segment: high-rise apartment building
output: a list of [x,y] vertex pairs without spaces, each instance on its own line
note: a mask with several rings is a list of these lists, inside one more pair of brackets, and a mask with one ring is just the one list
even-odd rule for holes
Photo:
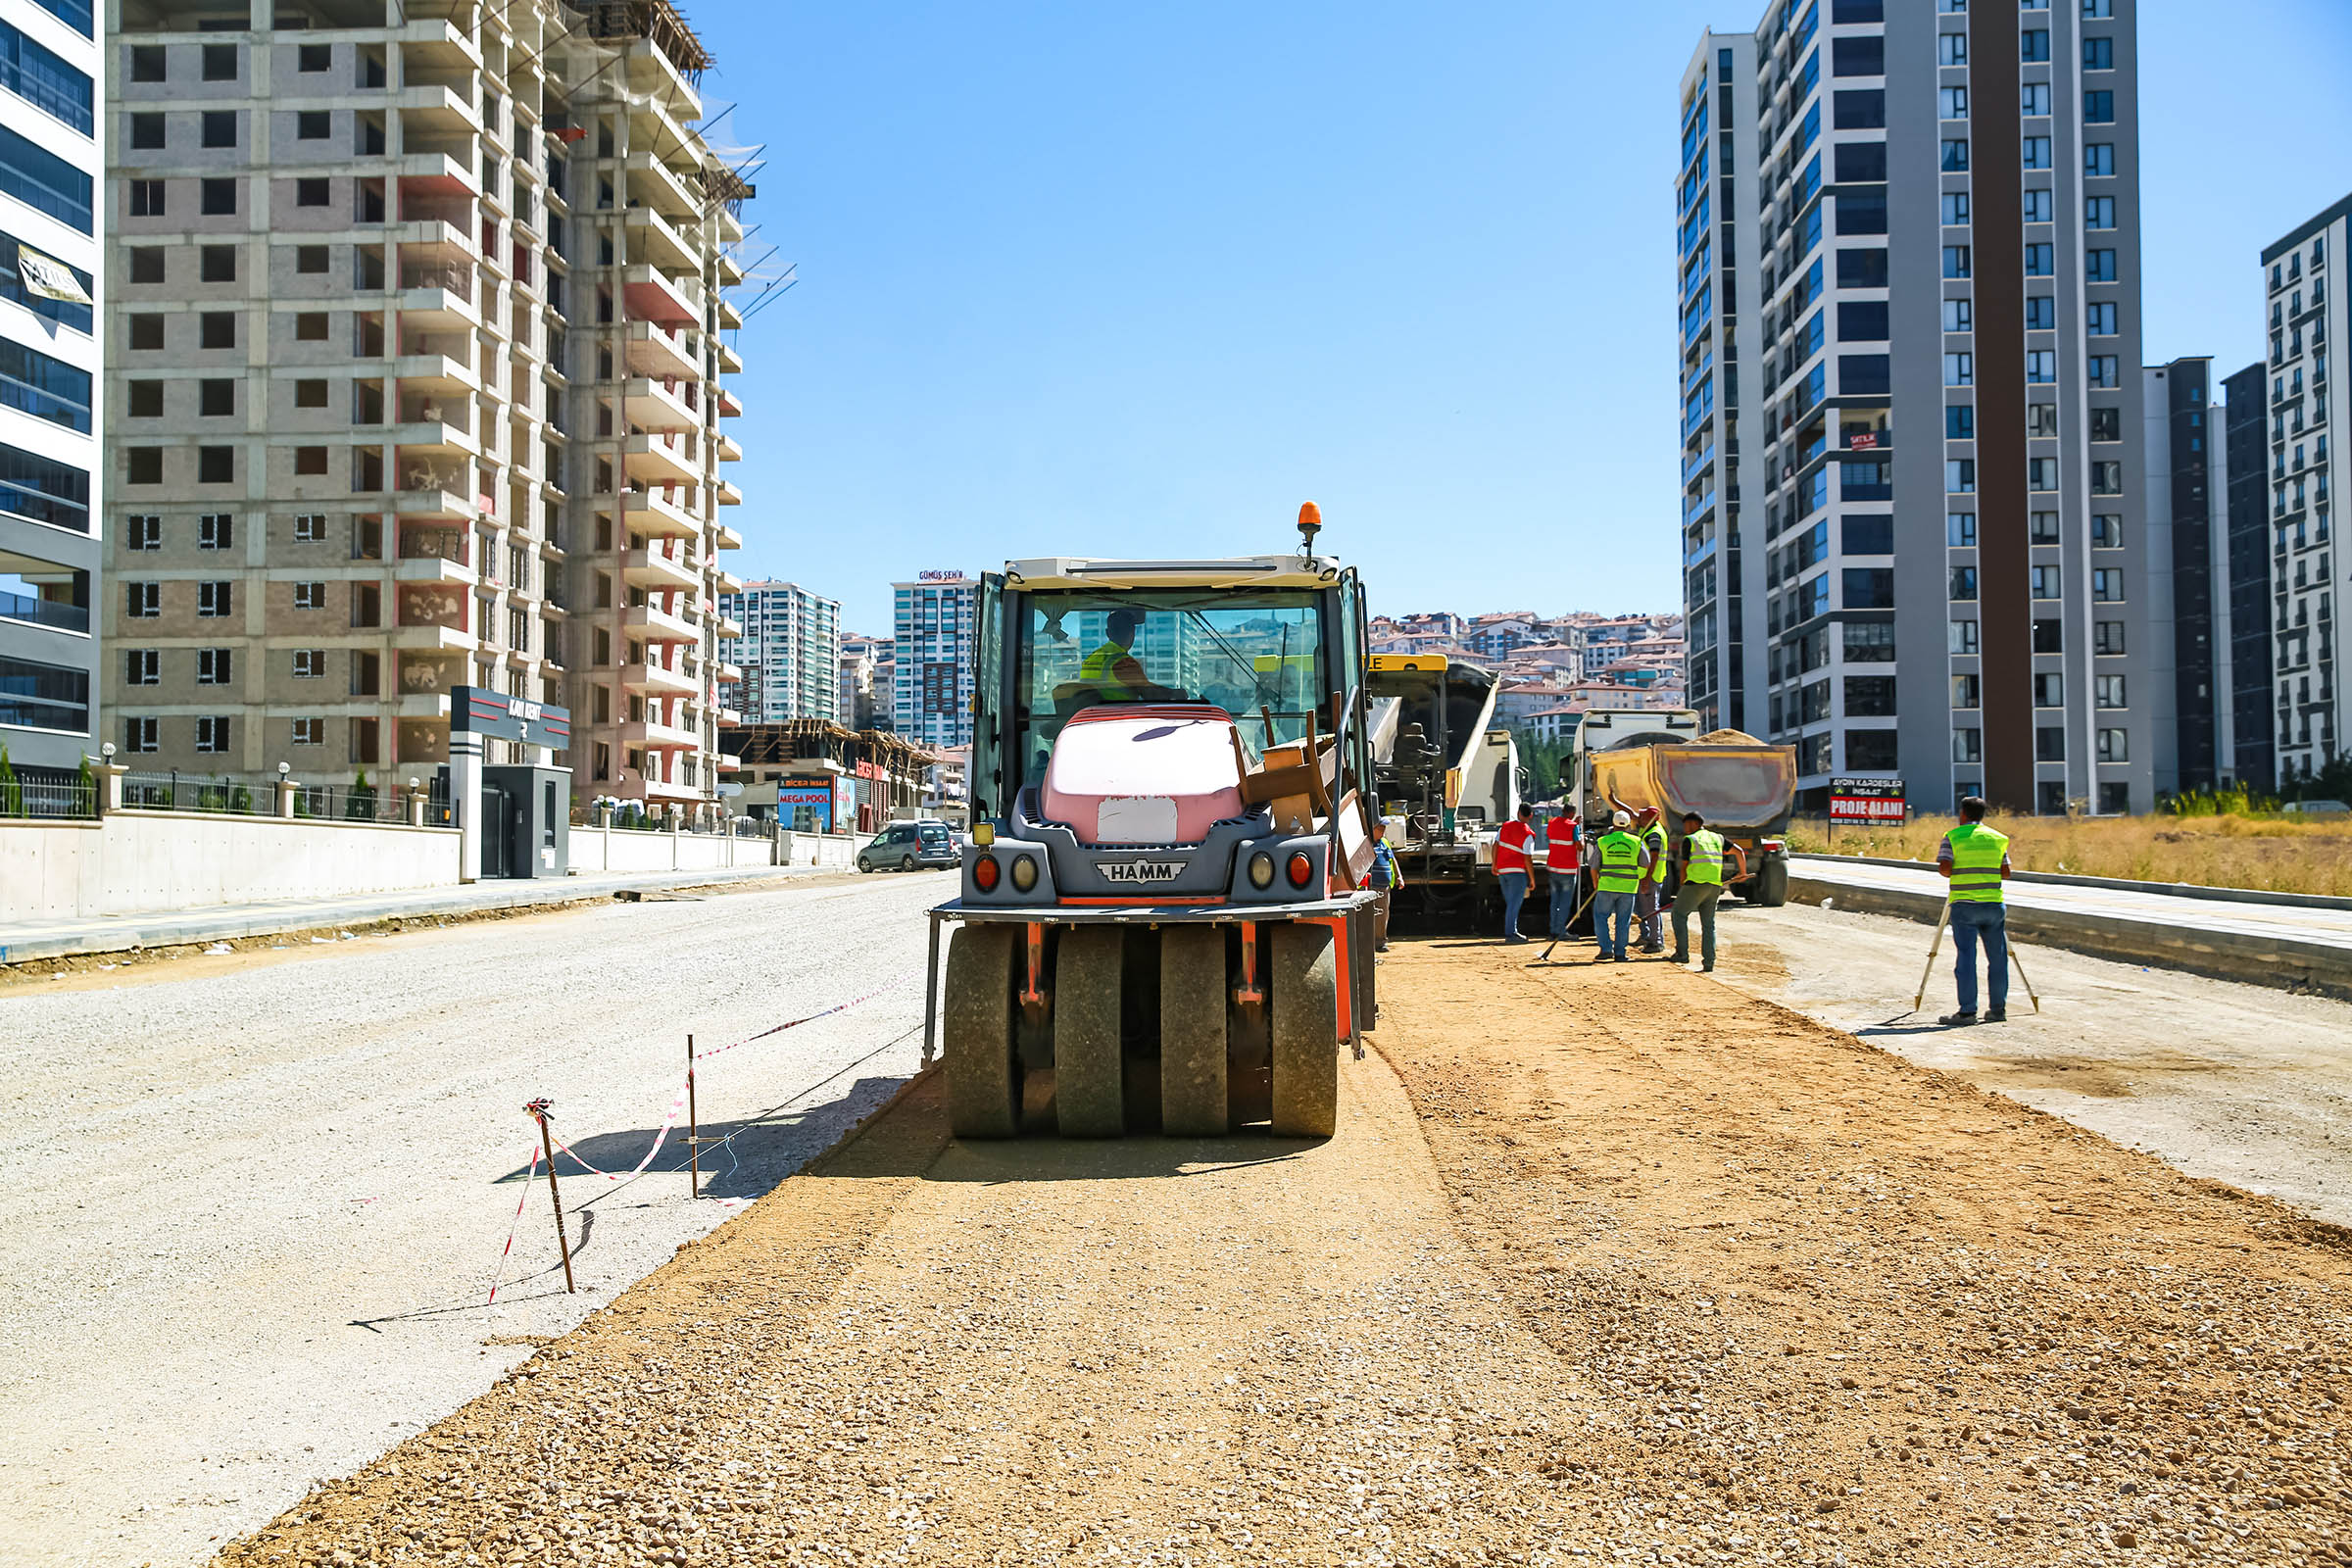
[[2229,727],[2219,741],[2219,769],[2225,781],[2268,791],[2278,777],[2275,737],[2273,603],[2266,367],[2258,361],[2225,379],[2222,447],[2225,462],[2214,488],[2227,494],[2229,584],[2217,639],[2225,649],[2223,680],[2230,695]]
[[1720,719],[1796,746],[1804,797],[1817,805],[1832,774],[1900,775],[1922,805],[1978,792],[2018,810],[2144,810],[2154,802],[2151,599],[2171,561],[2154,561],[2143,534],[2133,0],[2069,0],[2039,5],[1776,0],[1753,35],[1709,35],[1682,83],[1686,569],[1694,695]]
[[2142,369],[2145,470],[2138,487],[2144,499],[2147,548],[2170,559],[2170,570],[2153,575],[2150,634],[2155,653],[2147,698],[2152,719],[2153,784],[2159,795],[2219,786],[2233,718],[2229,700],[2227,473],[2220,409],[2214,400],[2209,359],[2194,356]]
[[838,723],[849,729],[888,728],[892,696],[893,645],[891,638],[845,633],[838,641]]
[[309,782],[429,770],[448,758],[448,690],[465,683],[571,708],[575,789],[701,809],[715,800],[719,595],[741,588],[716,560],[740,540],[717,516],[738,498],[717,467],[737,454],[719,422],[738,409],[720,379],[740,367],[719,334],[740,322],[726,299],[745,185],[698,137],[704,48],[666,0],[484,7],[444,0],[114,0],[110,292],[111,706],[134,765],[263,775],[284,760]]
[[731,705],[742,712],[745,724],[775,723],[804,718],[837,721],[840,716],[839,602],[819,596],[792,582],[748,583],[741,593],[722,594],[718,601],[721,615],[743,626],[742,635],[720,640],[720,660],[741,669],[741,680],[730,684]]
[[98,617],[92,612],[103,559],[97,416],[102,367],[94,273],[99,270],[97,186],[103,164],[97,134],[102,74],[95,17],[87,0],[0,0],[0,740],[21,782],[59,779],[101,746],[95,727],[102,683]]
[[912,582],[894,583],[893,687],[890,728],[910,743],[930,751],[969,746],[972,727],[971,706],[975,653],[974,624],[979,583],[957,571],[927,571]]
[[2352,197],[2348,197],[2265,249],[2269,438],[2267,473],[2274,537],[2273,562],[2277,758],[2281,781],[2317,770],[2340,755],[2352,716],[2352,697],[2336,679],[2333,604],[2352,578],[2331,538],[2330,439],[2334,422],[2328,370],[2332,348],[2345,340],[2348,307],[2340,277],[2352,222]]

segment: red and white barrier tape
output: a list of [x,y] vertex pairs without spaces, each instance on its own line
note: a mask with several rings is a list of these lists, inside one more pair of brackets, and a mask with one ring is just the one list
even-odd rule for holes
[[527,1200],[541,1153],[539,1146],[534,1142],[529,1152],[529,1159],[516,1208],[510,1227],[510,1233],[503,1248],[486,1305],[494,1305],[497,1292],[503,1283],[503,1272],[514,1244],[523,1206]]
[[694,1059],[701,1060],[844,1011],[914,982],[920,976],[908,975],[875,990],[813,1014],[783,1023],[724,1046],[698,1053]]

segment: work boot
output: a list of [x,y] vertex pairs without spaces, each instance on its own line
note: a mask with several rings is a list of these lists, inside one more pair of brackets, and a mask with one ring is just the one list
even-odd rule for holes
[[1678,951],[1669,955],[1667,960],[1670,964],[1687,965],[1690,959],[1687,952]]
[[2005,1007],[1995,1007],[1988,1010],[1984,1016],[1984,1022],[1997,1023],[2006,1021]]
[[1956,1027],[1974,1025],[1980,1020],[1975,1009],[1967,1009],[1939,1016],[1938,1021],[1941,1025]]

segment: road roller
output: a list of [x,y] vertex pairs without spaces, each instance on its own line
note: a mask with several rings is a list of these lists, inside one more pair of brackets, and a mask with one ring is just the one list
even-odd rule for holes
[[1366,611],[1356,570],[1315,550],[1321,518],[1311,502],[1300,510],[1297,553],[1219,560],[1022,559],[982,576],[977,594],[969,829],[956,897],[932,910],[926,1054],[936,1046],[956,1137],[1215,1137],[1258,1124],[1282,1138],[1328,1138],[1336,1129],[1339,1059],[1375,1020],[1370,825],[1375,815],[1365,678]]

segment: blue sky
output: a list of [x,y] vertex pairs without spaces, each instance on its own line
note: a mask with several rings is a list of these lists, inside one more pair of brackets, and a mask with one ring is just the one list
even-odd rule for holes
[[[752,246],[801,277],[743,329],[742,574],[792,578],[843,601],[845,627],[888,631],[888,583],[928,567],[978,567],[1027,554],[1197,555],[1283,550],[1299,500],[1323,506],[1326,547],[1362,566],[1376,608],[1659,610],[1678,603],[1671,205],[1676,86],[1702,25],[1752,26],[1760,4],[1401,6],[1379,4],[827,4],[681,0],[720,64],[704,84],[723,141],[765,144]],[[2321,0],[2232,6],[2143,0],[2147,359],[2210,353],[2226,371],[2260,353],[2259,247],[2352,189],[2352,5]]]

